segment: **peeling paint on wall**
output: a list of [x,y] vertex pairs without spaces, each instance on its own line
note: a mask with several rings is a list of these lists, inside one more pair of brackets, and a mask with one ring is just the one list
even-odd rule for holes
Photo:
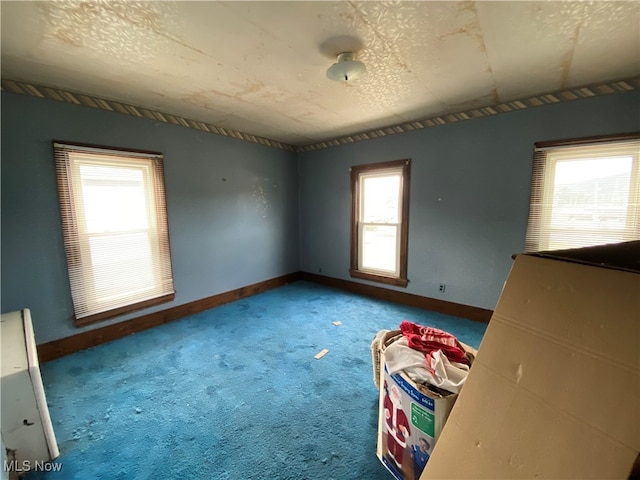
[[255,184],[253,188],[252,197],[255,207],[263,219],[266,219],[272,204],[270,197],[272,193],[271,189],[277,187],[277,184],[272,183],[268,178],[264,178],[262,184]]

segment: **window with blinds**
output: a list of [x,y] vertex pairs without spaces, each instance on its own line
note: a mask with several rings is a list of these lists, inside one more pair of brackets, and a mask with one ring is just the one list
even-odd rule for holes
[[163,157],[160,153],[123,150],[93,146],[53,142],[64,242],[76,323],[80,326],[171,300],[175,294],[172,275],[164,184]]
[[640,134],[625,134],[616,136],[540,143],[535,145],[531,200],[525,251],[540,251],[582,247],[640,239]]
[[351,260],[350,273],[352,277],[361,278],[401,286],[407,286],[408,203],[409,199],[409,160],[396,161],[356,166],[351,168],[352,198]]

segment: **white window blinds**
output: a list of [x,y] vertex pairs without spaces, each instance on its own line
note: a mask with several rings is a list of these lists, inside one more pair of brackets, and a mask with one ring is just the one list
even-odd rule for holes
[[640,239],[640,162],[640,136],[634,134],[610,138],[600,138],[582,142],[575,140],[562,143],[537,144],[535,149],[530,210],[525,251],[551,250],[581,247]]
[[163,156],[158,153],[129,151],[54,142],[54,148],[64,242],[76,323],[82,325],[173,299],[175,293],[173,285],[164,187]]

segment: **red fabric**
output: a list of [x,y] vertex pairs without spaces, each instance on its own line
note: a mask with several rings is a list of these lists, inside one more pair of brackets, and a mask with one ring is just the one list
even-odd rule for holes
[[389,431],[387,434],[387,449],[389,454],[400,468],[402,466],[405,448],[399,443],[397,441]]
[[397,438],[398,442],[404,443],[403,447],[406,446],[405,430],[409,436],[410,434],[410,426],[408,418],[401,406],[398,408],[392,401],[388,394],[385,394],[383,403],[388,431]]
[[449,333],[436,328],[423,326],[404,320],[400,325],[400,329],[407,340],[409,347],[429,355],[432,351],[441,350],[446,357],[452,362],[467,363],[465,359],[465,351],[455,337]]
[[410,424],[407,416],[401,407],[393,403],[388,392],[386,381],[385,384],[385,395],[383,401],[383,407],[385,415],[387,430],[387,449],[389,454],[400,468],[402,466],[403,458],[406,445],[407,436],[409,436],[411,431]]

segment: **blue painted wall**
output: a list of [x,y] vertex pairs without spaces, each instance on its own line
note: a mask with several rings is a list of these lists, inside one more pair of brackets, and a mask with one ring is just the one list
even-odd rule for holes
[[[511,265],[511,255],[523,250],[529,199],[533,142],[640,130],[640,96],[636,91],[536,108],[376,139],[318,151],[298,154],[171,125],[73,105],[2,92],[1,258],[2,262],[1,308],[3,313],[29,306],[32,310],[38,344],[80,333],[71,321],[72,309],[61,233],[51,143],[54,139],[160,151],[165,154],[165,176],[176,295],[176,301],[88,327],[94,328],[199,299],[239,287],[300,270],[349,280],[349,166],[405,158],[412,158],[409,254],[409,286],[402,291],[484,308],[493,309]],[[438,293],[438,283],[447,284],[445,294]]]
[[[297,163],[295,154],[277,149],[185,128],[100,110],[2,92],[1,258],[1,310],[6,312],[29,307],[32,311],[37,342],[42,343],[144,314],[182,304],[299,270]],[[72,307],[64,253],[51,142],[53,139],[164,152],[165,178],[176,299],[171,302],[82,329],[76,328],[71,321]]]
[[[343,279],[349,279],[350,201],[349,166],[411,157],[411,181],[408,266],[409,286],[402,291],[478,307],[494,308],[511,266],[511,254],[523,251],[528,213],[533,149],[534,142],[568,138],[636,131],[640,130],[640,96],[637,91],[557,104],[370,140],[299,155],[301,270]],[[445,294],[438,292],[438,283],[446,283]]]

